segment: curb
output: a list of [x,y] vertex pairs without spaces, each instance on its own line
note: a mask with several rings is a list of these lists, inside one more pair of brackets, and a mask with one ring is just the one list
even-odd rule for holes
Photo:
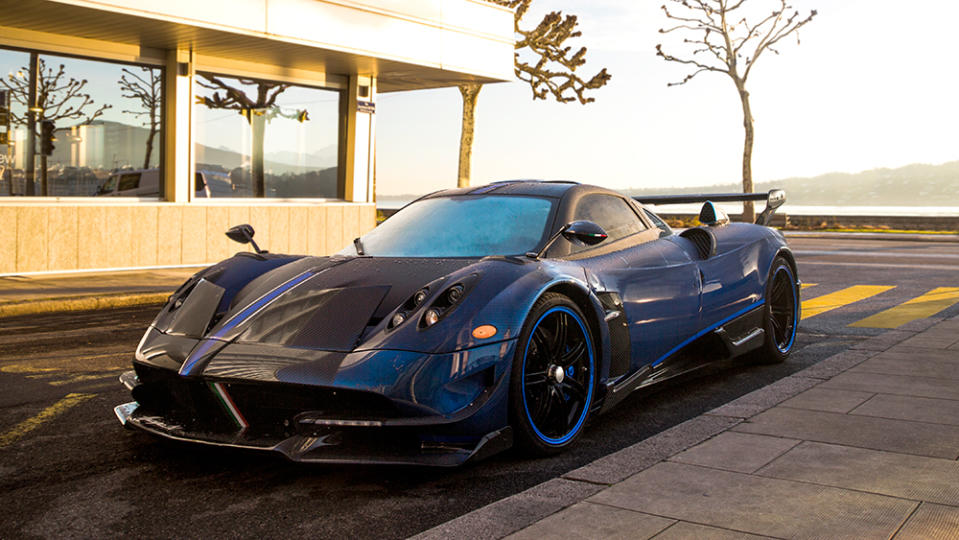
[[151,293],[64,297],[5,303],[0,304],[0,318],[47,313],[81,311],[138,306],[165,303],[172,291]]
[[777,405],[859,364],[934,325],[943,319],[930,318],[917,325],[888,331],[854,345],[848,349],[793,374],[686,421],[656,435],[521,492],[492,503],[411,537],[415,540],[442,540],[453,538],[492,540],[502,538],[526,528],[551,515],[582,501],[619,482],[720,434]]
[[959,243],[959,235],[955,234],[921,234],[899,233],[886,233],[878,232],[874,233],[860,232],[828,232],[806,231],[792,231],[786,230],[781,232],[788,238],[834,239],[851,240],[873,240],[896,241],[906,241],[940,243]]

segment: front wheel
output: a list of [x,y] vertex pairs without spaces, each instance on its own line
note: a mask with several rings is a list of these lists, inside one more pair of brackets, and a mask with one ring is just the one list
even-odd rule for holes
[[518,446],[533,455],[550,455],[558,453],[573,443],[583,430],[593,401],[596,372],[596,354],[589,328],[581,311],[568,297],[554,293],[547,293],[536,302],[521,332],[513,364],[510,387],[510,415]]
[[766,303],[764,307],[764,324],[765,340],[763,346],[757,353],[757,360],[762,363],[780,363],[787,358],[795,342],[800,316],[800,306],[798,285],[791,266],[783,257],[777,257],[772,265],[766,287]]

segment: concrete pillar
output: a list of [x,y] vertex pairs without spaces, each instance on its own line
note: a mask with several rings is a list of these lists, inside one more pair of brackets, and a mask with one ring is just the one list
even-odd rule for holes
[[374,77],[364,76],[351,76],[347,95],[345,150],[346,157],[344,170],[345,182],[344,198],[348,201],[359,202],[372,202],[374,194],[375,152],[375,111],[376,81]]
[[164,98],[165,106],[163,114],[164,122],[163,199],[172,202],[188,202],[192,190],[193,166],[191,157],[192,151],[191,123],[193,91],[193,64],[191,51],[172,50],[167,53],[164,86]]

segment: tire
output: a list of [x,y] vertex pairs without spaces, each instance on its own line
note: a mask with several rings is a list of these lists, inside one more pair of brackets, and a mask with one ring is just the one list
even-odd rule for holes
[[759,363],[770,364],[781,363],[788,357],[794,345],[800,318],[800,301],[798,284],[791,266],[783,257],[777,256],[772,264],[766,286],[764,313],[764,325],[765,339],[763,345],[754,357]]
[[544,456],[557,454],[574,443],[583,430],[593,404],[597,362],[594,341],[585,318],[580,309],[568,297],[555,293],[546,293],[534,304],[520,334],[512,368],[509,399],[510,417],[517,446],[528,455]]

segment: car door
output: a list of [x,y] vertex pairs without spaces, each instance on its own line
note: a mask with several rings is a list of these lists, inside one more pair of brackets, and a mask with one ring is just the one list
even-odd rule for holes
[[[698,267],[678,247],[661,238],[661,229],[650,226],[640,218],[632,203],[613,194],[587,194],[578,200],[573,215],[575,219],[590,220],[602,226],[610,238],[592,248],[582,248],[572,257],[589,258],[585,266],[597,285],[598,294],[617,295],[621,301],[625,315],[630,345],[628,365],[623,365],[614,358],[610,374],[611,378],[663,361],[664,356],[695,332],[699,317],[701,287]],[[611,320],[611,333],[616,322]]]

